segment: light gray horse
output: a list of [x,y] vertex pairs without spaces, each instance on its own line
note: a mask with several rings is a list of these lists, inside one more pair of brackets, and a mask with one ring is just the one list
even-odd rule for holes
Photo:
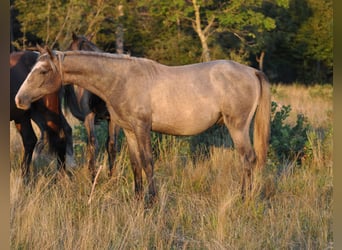
[[[134,175],[136,195],[141,198],[143,193],[142,168],[146,172],[149,194],[152,202],[156,196],[156,190],[153,169],[152,151],[150,134],[151,130],[172,135],[194,135],[202,132],[217,123],[224,123],[227,127],[234,143],[235,148],[241,157],[241,161],[243,173],[241,191],[243,196],[247,193],[246,182],[249,182],[248,191],[252,185],[252,172],[254,168],[260,169],[265,165],[270,133],[270,95],[269,84],[264,74],[256,69],[231,61],[221,60],[182,66],[166,66],[151,60],[120,55],[105,53],[79,51],[65,52],[53,52],[47,48],[44,54],[40,57],[18,92],[16,96],[16,105],[20,108],[25,109],[29,108],[32,102],[47,94],[57,90],[64,84],[76,84],[99,96],[106,103],[110,116],[110,121],[116,123],[123,129],[127,139],[131,163]],[[250,141],[249,131],[252,119],[254,115],[254,150]]]

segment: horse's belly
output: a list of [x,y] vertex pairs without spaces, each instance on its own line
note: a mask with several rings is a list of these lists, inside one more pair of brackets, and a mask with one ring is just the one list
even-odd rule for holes
[[[204,86],[204,84],[191,84],[187,82],[177,85],[177,89],[173,84],[170,88],[171,83],[166,82],[166,83],[155,86],[151,94],[152,127],[152,130],[164,133],[176,135],[193,135],[198,134],[206,130],[218,121],[221,115],[220,104],[220,95],[209,86]],[[169,86],[168,88],[164,86]]]
[[152,115],[152,130],[163,133],[175,135],[195,135],[205,131],[212,126],[218,121],[220,117],[219,113],[212,113],[200,112],[196,114],[184,112],[180,113],[171,113],[165,112],[158,115]]

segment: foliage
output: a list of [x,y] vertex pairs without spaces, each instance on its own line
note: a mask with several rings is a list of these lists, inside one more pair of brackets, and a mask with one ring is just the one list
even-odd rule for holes
[[331,55],[333,48],[333,38],[332,40],[333,32],[332,33],[333,25],[333,21],[332,17],[333,15],[332,2],[327,0],[321,1],[313,0],[309,0],[311,8],[312,14],[303,24],[300,29],[296,37],[297,42],[304,46],[305,46],[304,55],[316,60],[319,62],[324,62],[331,67],[333,63]]
[[[74,125],[73,130],[74,152],[76,160],[77,159],[82,160],[86,159],[86,149],[88,137],[87,134],[84,124]],[[108,123],[105,121],[98,121],[95,126],[95,134],[97,142],[98,147],[97,154],[102,156],[106,149],[106,144],[108,132]],[[120,132],[119,139],[119,143],[121,143],[122,139],[122,135]]]
[[282,106],[280,110],[277,110],[278,106],[277,102],[272,102],[272,106],[271,110],[272,114],[271,125],[270,154],[276,157],[276,159],[271,159],[280,162],[285,160],[290,161],[297,159],[299,162],[304,155],[305,151],[305,146],[309,140],[307,135],[310,129],[310,126],[306,118],[302,114],[298,114],[296,123],[293,127],[284,120],[289,117],[291,110],[291,105]]
[[[207,1],[197,0],[185,1],[181,0],[167,1],[148,0],[128,1],[107,0],[93,1],[67,0],[47,1],[38,0],[33,1],[11,0],[12,29],[13,39],[12,44],[18,49],[24,49],[37,43],[43,43],[62,50],[67,47],[71,39],[71,32],[75,31],[79,34],[92,35],[92,41],[105,51],[115,53],[116,49],[116,33],[119,26],[123,27],[124,39],[124,51],[135,56],[147,57],[169,65],[178,65],[198,62],[203,59],[203,53],[206,49],[211,59],[232,59],[256,67],[263,66],[264,71],[269,77],[271,81],[292,82],[297,80],[309,84],[315,82],[332,82],[332,0],[289,0]],[[259,59],[261,54],[266,55],[261,65]]]

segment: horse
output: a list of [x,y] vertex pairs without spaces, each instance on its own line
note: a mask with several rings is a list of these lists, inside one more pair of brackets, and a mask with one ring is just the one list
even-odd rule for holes
[[[123,129],[127,141],[134,177],[135,195],[140,199],[144,197],[142,174],[142,168],[147,178],[148,188],[147,198],[152,203],[158,199],[154,175],[151,140],[151,131],[174,135],[196,135],[206,130],[215,124],[224,124],[228,129],[234,144],[234,148],[240,157],[242,170],[241,193],[243,198],[252,191],[252,178],[254,170],[261,170],[266,163],[270,132],[270,85],[264,73],[251,67],[229,60],[221,60],[178,66],[167,66],[145,58],[139,58],[122,55],[84,51],[70,51],[66,52],[54,51],[46,48],[40,57],[16,95],[15,99],[17,107],[23,109],[28,109],[32,102],[45,95],[56,91],[66,84],[76,84],[99,96],[106,104],[110,117],[110,123],[115,123]],[[253,146],[249,133],[253,120]]]
[[[104,101],[100,98],[82,87],[70,85],[66,85],[64,88],[64,98],[66,106],[76,118],[83,122],[87,133],[87,162],[88,168],[91,174],[92,182],[94,179],[96,174],[95,167],[96,152],[98,147],[98,143],[95,134],[95,124],[100,120],[106,120],[110,125],[109,121],[110,117]],[[118,148],[117,144],[120,127],[114,124],[108,127],[107,147],[106,147],[108,155],[109,167],[109,177],[113,176],[113,168],[116,155]],[[72,41],[67,50],[81,50],[103,52],[90,41],[90,39],[83,36],[78,36],[74,33],[72,33]]]
[[[60,100],[61,96],[61,91],[56,91],[47,95],[36,101],[32,104],[30,109],[25,111],[17,108],[14,101],[14,98],[18,90],[35,63],[39,55],[39,52],[29,51],[21,51],[10,53],[10,121],[14,121],[17,129],[20,134],[24,148],[24,154],[21,163],[22,176],[25,183],[28,183],[30,175],[30,165],[33,155],[39,155],[44,147],[46,135],[49,148],[49,152],[57,154],[57,170],[65,169],[66,159],[68,164],[72,164],[73,160],[72,137],[72,130],[65,118],[61,110]],[[40,137],[38,141],[31,123],[31,119],[35,122],[40,130]]]

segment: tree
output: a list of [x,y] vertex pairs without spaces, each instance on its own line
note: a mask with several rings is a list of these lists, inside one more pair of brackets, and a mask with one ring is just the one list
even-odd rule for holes
[[74,0],[66,1],[38,0],[36,1],[14,0],[14,6],[19,12],[17,18],[20,23],[23,36],[20,42],[15,43],[23,49],[31,42],[26,38],[33,34],[45,44],[51,47],[56,47],[60,49],[65,49],[70,41],[71,33],[74,32],[81,33],[87,35],[95,35],[102,28],[102,24],[111,17],[115,19],[116,13],[116,8],[113,8],[115,2],[117,5],[117,1],[104,1],[106,0],[88,1]]
[[208,39],[210,35],[212,26],[214,25],[215,17],[215,15],[210,15],[210,16],[205,27],[203,29],[202,26],[202,20],[200,10],[200,4],[198,4],[197,0],[192,0],[195,18],[192,22],[193,27],[197,34],[201,42],[202,48],[202,55],[203,61],[209,61],[211,60],[210,53],[208,45]]
[[[275,20],[277,28],[258,38],[264,40],[268,53],[266,53],[265,70],[267,74],[272,81],[280,81],[284,83],[289,83],[296,81],[307,83],[328,82],[332,82],[332,18],[332,8],[331,6],[332,0],[319,1],[315,0],[291,0],[288,8],[285,9],[270,2],[263,3],[263,11]],[[319,58],[318,55],[324,55],[325,59]]]
[[296,43],[301,52],[303,63],[303,71],[308,73],[303,77],[311,82],[313,77],[321,81],[327,81],[329,77],[332,77],[333,59],[333,15],[332,0],[307,0],[312,14],[310,16],[301,26],[295,38]]
[[[264,14],[261,9],[263,1],[253,0],[239,1],[241,0],[223,1],[213,1],[191,0],[191,4],[189,3],[183,6],[183,18],[190,21],[194,30],[198,36],[200,40],[202,48],[202,60],[207,61],[211,60],[210,50],[210,46],[215,46],[212,38],[219,33],[230,33],[240,40],[240,47],[242,47],[246,50],[250,50],[257,42],[257,36],[261,36],[265,32],[275,29],[276,27],[274,19]],[[274,1],[270,0],[278,5],[284,6],[288,6],[288,0],[282,0]]]
[[171,0],[87,0],[37,0],[33,1],[19,0],[11,0],[11,12],[13,16],[13,45],[18,49],[24,49],[37,43],[42,43],[64,51],[69,44],[72,31],[84,35],[92,35],[92,41],[105,51],[115,53],[129,53],[135,56],[147,57],[168,65],[178,65],[227,58],[264,70],[272,81],[292,82],[297,80],[307,82],[332,81],[332,0]]

